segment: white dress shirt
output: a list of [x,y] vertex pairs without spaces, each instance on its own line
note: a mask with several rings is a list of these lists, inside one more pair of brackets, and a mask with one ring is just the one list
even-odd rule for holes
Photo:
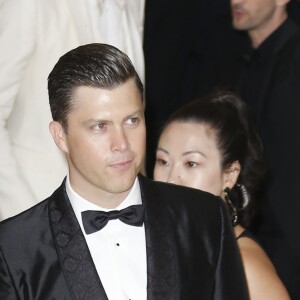
[[[111,220],[104,228],[97,232],[87,235],[84,230],[81,216],[81,212],[87,210],[95,210],[108,211],[113,209],[106,209],[98,206],[84,199],[73,190],[70,184],[69,177],[67,177],[66,184],[66,190],[78,221],[81,227],[99,276],[109,300],[142,300],[147,298],[147,283],[146,250],[145,234],[144,225],[139,227],[128,225],[118,220]],[[131,191],[125,200],[114,210],[119,210],[134,205],[142,203],[139,183],[136,179]]]
[[112,45],[116,47],[128,55],[132,61],[139,75],[142,82],[144,82],[144,60],[142,44],[143,46],[143,38],[144,10],[145,0],[87,0],[87,4],[93,30],[93,34],[96,38],[96,40]]

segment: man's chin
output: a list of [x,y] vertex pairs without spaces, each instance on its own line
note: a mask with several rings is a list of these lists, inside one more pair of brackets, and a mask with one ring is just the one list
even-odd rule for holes
[[130,174],[132,175],[122,176],[118,177],[108,183],[112,192],[117,194],[118,193],[123,193],[129,191],[132,187],[135,181],[136,177],[136,175],[134,174]]
[[245,21],[247,20],[237,20],[233,19],[232,24],[233,28],[237,30],[243,31],[247,31],[249,30],[249,26],[248,22]]

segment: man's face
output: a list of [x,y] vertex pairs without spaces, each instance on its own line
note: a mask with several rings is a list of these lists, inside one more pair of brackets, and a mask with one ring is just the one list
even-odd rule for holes
[[66,152],[68,160],[71,185],[80,195],[93,202],[97,202],[96,197],[108,199],[112,198],[124,199],[129,192],[140,169],[143,160],[145,148],[145,129],[143,105],[141,95],[132,78],[122,85],[111,90],[82,86],[75,89],[74,94],[74,109],[68,114],[68,128],[67,133],[63,133],[63,142],[59,147]]
[[274,17],[277,5],[276,4],[276,0],[231,0],[231,6],[233,27],[238,30],[253,31],[261,30],[267,26],[270,26],[270,22],[273,22]]

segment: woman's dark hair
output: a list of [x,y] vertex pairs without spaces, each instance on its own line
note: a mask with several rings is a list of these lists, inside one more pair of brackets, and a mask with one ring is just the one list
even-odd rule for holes
[[[204,124],[210,128],[215,134],[217,146],[221,154],[221,166],[223,170],[230,166],[233,162],[238,161],[241,166],[241,171],[237,181],[237,185],[230,191],[230,195],[234,204],[239,211],[239,223],[247,228],[254,214],[256,206],[254,200],[258,193],[261,185],[265,170],[265,165],[262,158],[263,153],[263,149],[261,141],[254,127],[246,104],[234,93],[227,91],[217,91],[205,97],[188,103],[173,113],[165,124],[164,128],[174,121],[185,122],[192,122]],[[245,192],[238,187],[240,185],[244,186],[248,192],[250,200],[247,206],[242,209],[244,200],[241,194]]]
[[97,43],[92,43],[78,47],[64,54],[58,61],[49,75],[48,80],[48,89],[50,106],[53,119],[61,123],[65,131],[67,131],[67,116],[74,106],[73,96],[75,88],[82,86],[86,86],[110,90],[123,84],[132,77],[135,81],[136,85],[143,99],[143,85],[133,65],[128,56],[116,48],[110,45]]

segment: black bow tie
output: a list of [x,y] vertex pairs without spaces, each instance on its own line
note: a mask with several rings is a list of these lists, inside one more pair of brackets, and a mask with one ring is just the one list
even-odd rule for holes
[[133,205],[119,211],[115,210],[107,212],[101,211],[96,211],[90,210],[81,212],[83,224],[86,234],[90,234],[100,230],[105,227],[109,220],[118,219],[123,222],[129,225],[138,226],[142,226],[144,219],[144,205]]

